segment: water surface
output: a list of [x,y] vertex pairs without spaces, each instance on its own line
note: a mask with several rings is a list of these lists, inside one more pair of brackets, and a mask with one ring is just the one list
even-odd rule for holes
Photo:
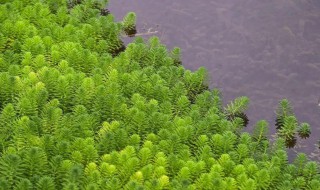
[[239,96],[248,96],[251,101],[249,110],[247,111],[251,126],[260,119],[266,119],[270,124],[270,130],[274,133],[275,110],[279,101],[283,98],[288,98],[292,103],[299,122],[309,122],[312,128],[312,136],[307,140],[299,140],[301,146],[294,150],[310,153],[315,150],[315,145],[320,138],[320,107],[318,103],[320,95],[320,0],[199,0],[195,1],[189,0],[110,0],[109,9],[115,16],[117,20],[121,20],[126,13],[130,11],[136,12],[138,21],[137,26],[138,33],[144,33],[148,30],[156,31],[162,42],[169,48],[176,46],[181,47],[183,64],[187,69],[194,70],[201,66],[205,66],[208,70],[210,75],[210,86],[219,88],[223,92],[224,101],[229,101]]

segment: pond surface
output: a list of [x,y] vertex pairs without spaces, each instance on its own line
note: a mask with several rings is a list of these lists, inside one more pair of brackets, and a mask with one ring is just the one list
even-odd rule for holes
[[[320,92],[320,0],[314,0],[199,0],[195,1],[189,0],[110,0],[108,8],[119,22],[127,12],[134,11],[137,15],[137,27],[138,33],[154,32],[169,49],[177,46],[182,49],[182,58],[183,64],[187,69],[194,70],[201,66],[205,66],[208,70],[210,75],[210,87],[218,88],[222,91],[225,103],[239,96],[247,96],[251,99],[250,107],[247,113],[251,126],[260,119],[266,119],[270,124],[270,131],[275,132],[274,126],[275,112],[279,100],[287,97],[292,104],[297,117],[300,122],[308,122],[312,128],[312,133],[310,138],[306,140],[299,140],[298,146],[294,150],[310,153],[316,150],[315,145],[320,138],[320,108],[319,104]],[[317,155],[314,159],[320,159]]]

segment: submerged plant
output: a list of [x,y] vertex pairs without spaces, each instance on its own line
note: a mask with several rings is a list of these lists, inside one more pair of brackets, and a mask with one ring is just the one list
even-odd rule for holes
[[102,16],[106,16],[110,14],[110,11],[106,8],[102,8],[100,9],[100,13]]
[[70,9],[77,5],[82,3],[82,0],[68,0],[68,8]]

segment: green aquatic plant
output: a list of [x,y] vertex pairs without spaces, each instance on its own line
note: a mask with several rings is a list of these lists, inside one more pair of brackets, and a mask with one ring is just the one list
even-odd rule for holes
[[287,99],[284,99],[280,101],[278,107],[276,111],[276,121],[275,126],[276,124],[277,129],[281,129],[283,127],[285,118],[290,116],[294,116],[292,107],[290,103]]
[[119,36],[124,27],[132,27],[136,18],[135,13],[129,13],[122,23],[116,23],[113,15],[108,13],[105,0],[93,0],[71,1],[11,0],[0,2],[0,185],[0,189],[111,189],[240,189],[244,190],[265,189],[318,189],[320,182],[318,163],[309,161],[305,155],[299,153],[293,163],[288,163],[288,156],[285,150],[286,140],[291,139],[298,133],[309,134],[308,125],[304,123],[298,125],[287,100],[282,102],[278,111],[280,128],[274,142],[268,140],[268,123],[263,120],[256,122],[253,133],[243,132],[243,127],[247,125],[248,119],[245,113],[250,100],[246,97],[239,97],[224,107],[221,94],[217,89],[209,90],[207,69],[201,68],[193,72],[184,68],[181,64],[180,49],[168,50],[157,37],[151,37],[147,42],[138,37],[125,47]]
[[293,116],[287,116],[289,117],[285,117],[282,126],[282,128],[278,130],[278,135],[286,139],[292,139],[294,138],[297,131],[298,125],[297,119]]
[[309,124],[307,123],[301,123],[298,129],[298,133],[301,138],[308,138],[311,133],[311,129]]
[[247,125],[249,122],[249,120],[247,116],[244,112],[247,108],[249,104],[249,98],[247,97],[239,97],[234,100],[235,101],[230,102],[225,109],[225,113],[226,113],[228,119],[233,120],[236,118],[238,118],[242,119],[243,122],[243,126],[247,126]]
[[297,134],[302,138],[306,138],[310,136],[311,130],[310,125],[307,123],[301,123],[299,126],[297,119],[294,114],[290,103],[287,99],[284,99],[280,101],[276,114],[277,114],[276,124],[277,130],[278,135],[286,140],[287,147],[294,147],[296,143],[297,139]]
[[123,22],[122,23],[124,32],[129,36],[131,36],[135,34],[136,34],[137,30],[136,32],[136,14],[134,12],[131,12],[127,13],[123,19]]
[[182,64],[181,57],[181,49],[178,47],[174,47],[171,52],[171,57],[173,58],[175,66],[176,64],[177,66]]

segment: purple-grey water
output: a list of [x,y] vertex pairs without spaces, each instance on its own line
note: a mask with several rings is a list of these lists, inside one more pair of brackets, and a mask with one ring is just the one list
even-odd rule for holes
[[[306,140],[299,139],[298,145],[294,150],[305,152],[309,154],[316,149],[314,145],[320,138],[320,107],[318,103],[320,96],[320,0],[314,0],[199,0],[195,1],[187,0],[110,0],[108,8],[119,22],[127,12],[134,11],[137,15],[137,31],[141,34],[153,31],[168,48],[179,46],[182,50],[182,58],[183,64],[187,69],[194,70],[201,66],[205,66],[208,70],[210,75],[210,87],[216,87],[222,91],[225,103],[239,96],[247,96],[251,99],[250,107],[247,112],[251,126],[260,119],[266,119],[270,124],[270,131],[274,132],[275,111],[279,101],[284,98],[288,98],[291,102],[299,122],[308,122],[312,128],[312,136]],[[318,155],[312,159],[319,159]],[[142,37],[150,37],[148,34]]]

